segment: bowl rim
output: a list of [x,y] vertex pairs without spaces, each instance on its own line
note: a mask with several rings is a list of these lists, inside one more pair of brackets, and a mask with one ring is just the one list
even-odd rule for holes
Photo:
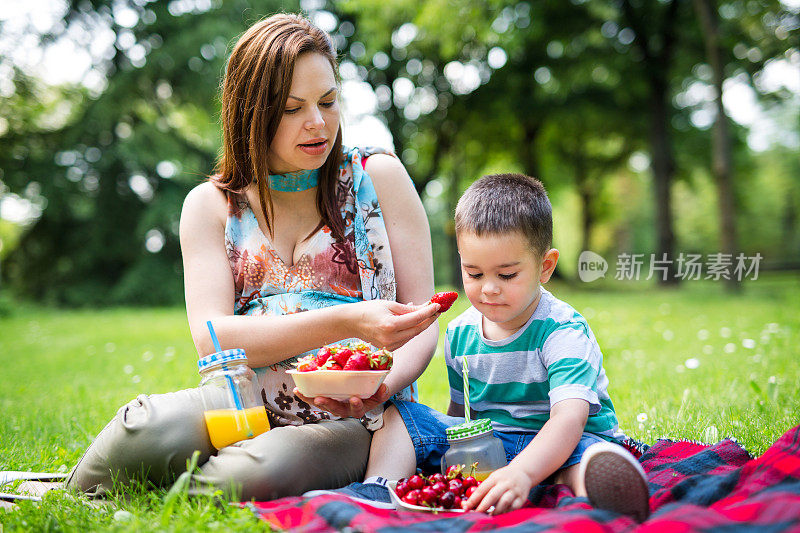
[[428,507],[409,504],[405,502],[399,497],[395,491],[398,480],[393,480],[386,483],[387,488],[389,489],[391,498],[396,505],[408,511],[435,513],[466,513],[465,509],[446,509],[442,507]]

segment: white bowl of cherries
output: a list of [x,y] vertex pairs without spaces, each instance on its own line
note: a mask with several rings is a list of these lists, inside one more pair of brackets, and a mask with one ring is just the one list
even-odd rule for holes
[[[409,511],[432,512],[450,512],[463,513],[462,505],[471,495],[481,483],[472,475],[463,476],[464,465],[451,465],[445,474],[437,473],[427,476],[419,474],[388,483],[391,499],[396,506]],[[472,466],[473,473],[476,465]]]

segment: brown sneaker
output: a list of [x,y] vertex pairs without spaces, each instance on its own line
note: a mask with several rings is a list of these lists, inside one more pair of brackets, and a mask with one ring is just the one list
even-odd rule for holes
[[641,523],[649,517],[649,491],[646,476],[639,462],[624,447],[608,442],[592,444],[582,456],[579,472],[579,478],[583,479],[588,499],[594,507],[626,515]]

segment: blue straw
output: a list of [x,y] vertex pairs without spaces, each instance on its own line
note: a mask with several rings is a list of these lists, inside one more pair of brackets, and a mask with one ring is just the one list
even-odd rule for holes
[[210,320],[208,321],[207,322],[207,326],[209,330],[214,347],[217,352],[221,352],[221,347],[212,324]]
[[[234,386],[232,378],[228,375],[225,375],[237,411],[243,412],[243,408],[241,400],[238,395]],[[210,319],[207,324],[215,350],[218,352],[222,352],[220,344],[216,335]],[[244,423],[248,433],[248,439],[254,436],[245,417],[244,419]],[[237,424],[238,426],[238,419]]]

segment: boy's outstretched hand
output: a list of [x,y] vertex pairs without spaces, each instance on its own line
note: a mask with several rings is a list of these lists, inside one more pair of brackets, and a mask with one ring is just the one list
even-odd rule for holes
[[519,468],[513,468],[509,465],[495,471],[485,480],[480,484],[468,500],[463,503],[463,508],[467,510],[473,509],[480,512],[486,512],[494,505],[493,514],[499,514],[521,508],[528,498],[532,485],[530,477]]

